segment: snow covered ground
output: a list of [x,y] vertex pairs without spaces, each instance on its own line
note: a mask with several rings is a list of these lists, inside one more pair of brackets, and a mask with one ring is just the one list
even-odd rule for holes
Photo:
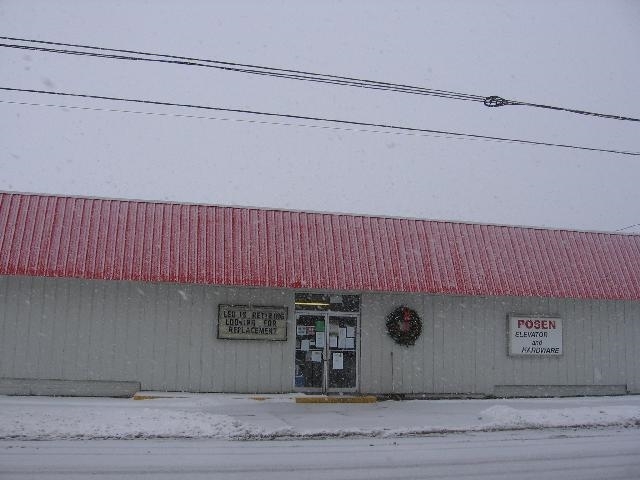
[[544,399],[442,400],[385,401],[372,404],[296,404],[294,395],[273,395],[261,396],[222,394],[173,394],[169,397],[143,400],[100,398],[22,397],[0,396],[0,439],[24,440],[174,438],[206,438],[228,440],[293,439],[356,437],[392,438],[440,433],[578,427],[640,427],[640,396],[559,398]]
[[308,440],[250,441],[236,442],[214,439],[63,440],[39,441],[0,440],[0,477],[4,480],[70,480],[92,478],[106,480],[122,478],[200,480],[208,479],[243,480],[249,479],[272,480],[348,480],[435,479],[520,480],[558,479],[567,480],[639,479],[640,475],[640,428],[609,427],[594,429],[557,429],[480,432],[389,439],[365,438]]

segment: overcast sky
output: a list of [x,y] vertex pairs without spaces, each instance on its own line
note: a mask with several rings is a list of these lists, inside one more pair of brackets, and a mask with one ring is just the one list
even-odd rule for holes
[[[277,121],[271,118],[18,93],[0,92],[0,100],[7,101],[207,116],[217,119],[200,119],[0,103],[0,190],[281,208],[597,230],[615,230],[640,222],[640,157],[484,141],[249,123],[244,120]],[[189,56],[349,76],[631,116],[640,118],[640,2],[636,1],[283,1],[58,1],[0,0],[0,35]],[[490,109],[478,103],[286,80],[194,67],[99,59],[0,48],[0,86],[146,99],[324,117],[640,152],[640,123],[610,120],[517,106]]]

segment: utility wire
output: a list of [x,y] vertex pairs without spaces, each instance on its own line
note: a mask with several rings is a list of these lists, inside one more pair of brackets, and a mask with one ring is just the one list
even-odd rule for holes
[[419,128],[348,120],[259,111],[243,109],[238,109],[190,104],[166,102],[162,101],[83,94],[7,87],[0,86],[0,90],[15,92],[82,98],[165,106],[238,113],[244,114],[323,122],[366,127],[381,128],[396,131],[437,134],[460,138],[493,140],[493,141],[531,145],[554,147],[609,153],[624,155],[640,156],[640,152],[626,151],[547,142],[472,134],[440,130]]
[[267,125],[291,127],[299,127],[317,129],[363,133],[382,134],[408,136],[428,137],[461,140],[491,141],[498,142],[494,140],[482,138],[469,138],[440,134],[399,131],[379,130],[368,128],[361,128],[343,127],[331,125],[296,123],[246,119],[246,118],[215,117],[209,116],[163,112],[155,112],[136,110],[79,106],[59,104],[48,104],[28,102],[4,100],[0,100],[0,104],[45,107],[86,111],[133,114],[152,116],[171,117],[191,119],[210,120]]
[[46,42],[31,40],[14,39],[10,37],[0,37],[2,39],[41,43],[78,48],[90,49],[109,53],[89,52],[85,51],[1,43],[0,47],[73,55],[123,60],[152,62],[211,68],[229,71],[306,81],[391,91],[421,95],[427,95],[462,100],[483,102],[486,97],[443,90],[432,89],[407,85],[361,79],[357,78],[315,73],[236,63],[159,54],[127,50],[113,49],[70,44],[61,44],[57,42]]
[[482,102],[488,107],[515,106],[523,106],[546,109],[602,118],[638,122],[640,118],[600,113],[583,110],[508,99],[497,96],[483,96],[444,90],[432,89],[421,87],[326,74],[321,74],[302,71],[222,61],[153,53],[132,50],[116,49],[86,45],[56,42],[0,36],[1,40],[17,41],[22,42],[94,50],[93,52],[55,48],[39,47],[11,44],[0,44],[0,47],[22,49],[72,55],[79,55],[122,60],[156,62],[205,67],[237,72],[314,82],[398,92],[412,94],[433,96],[458,100]]
[[640,226],[640,223],[635,223],[637,224],[630,225],[616,230],[613,232],[618,232],[622,231],[638,226]]

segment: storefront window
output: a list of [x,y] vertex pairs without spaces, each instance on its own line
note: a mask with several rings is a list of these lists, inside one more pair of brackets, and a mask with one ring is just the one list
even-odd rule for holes
[[297,293],[295,296],[295,310],[346,312],[359,312],[360,306],[360,295],[332,294],[309,293]]

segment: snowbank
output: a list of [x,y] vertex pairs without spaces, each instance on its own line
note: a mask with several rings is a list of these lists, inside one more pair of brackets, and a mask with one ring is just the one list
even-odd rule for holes
[[354,436],[393,437],[455,432],[576,427],[640,426],[640,396],[612,397],[608,399],[555,399],[490,401],[484,400],[382,402],[376,404],[356,406],[345,404],[301,406],[295,403],[290,396],[274,396],[267,399],[245,396],[195,395],[186,397],[141,401],[122,399],[94,399],[31,397],[0,397],[0,439],[100,439],[179,438],[256,439],[349,437]]

